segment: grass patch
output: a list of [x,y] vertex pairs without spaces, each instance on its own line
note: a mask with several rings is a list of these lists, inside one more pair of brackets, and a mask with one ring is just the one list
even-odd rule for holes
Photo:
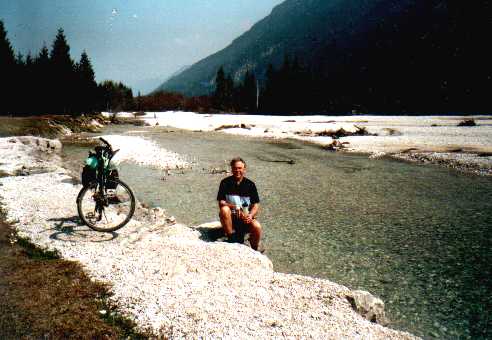
[[95,114],[93,115],[76,116],[62,115],[49,115],[25,117],[0,117],[0,137],[5,137],[25,135],[29,135],[50,138],[56,138],[65,133],[67,129],[73,132],[97,132],[98,128],[90,123],[94,120],[103,125],[107,123],[107,120],[101,115]]
[[[136,331],[134,322],[120,315],[110,301],[112,293],[109,285],[92,281],[82,269],[79,263],[60,259],[57,253],[40,249],[32,244],[26,239],[20,238],[15,243],[15,230],[3,222],[0,218],[0,339],[69,339],[147,339],[152,335]],[[103,315],[103,310],[108,312]]]
[[24,249],[24,253],[31,259],[36,260],[56,260],[61,258],[59,252],[55,250],[50,250],[42,249],[33,244],[26,238],[15,236],[16,242],[18,245]]
[[[149,332],[137,332],[135,322],[128,318],[123,316],[119,313],[114,305],[110,301],[111,294],[108,288],[105,293],[102,295],[98,301],[98,305],[100,317],[107,324],[111,326],[119,329],[122,337],[129,339],[147,339],[151,336]],[[101,313],[101,311],[105,311],[105,313]]]

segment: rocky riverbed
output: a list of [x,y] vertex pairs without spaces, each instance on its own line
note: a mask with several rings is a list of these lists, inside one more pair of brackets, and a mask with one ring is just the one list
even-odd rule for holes
[[[326,280],[274,272],[271,261],[265,256],[244,245],[207,241],[203,233],[211,225],[196,227],[179,224],[161,208],[148,209],[139,205],[132,221],[122,229],[113,233],[97,233],[80,224],[74,200],[81,187],[60,164],[59,153],[61,146],[58,141],[32,137],[0,138],[0,152],[1,156],[0,201],[7,214],[7,221],[17,230],[18,234],[43,248],[56,251],[64,258],[79,261],[94,280],[110,283],[114,292],[113,299],[121,313],[135,320],[140,329],[171,338],[263,338],[286,337],[323,339],[330,338],[376,338],[407,339],[414,338],[411,334],[396,331],[367,320],[360,313],[372,320],[383,322],[382,302],[362,292],[354,292],[345,287]],[[174,154],[155,150],[169,167],[176,159]],[[370,306],[364,309],[364,301]]]
[[[147,126],[168,126],[196,131],[221,131],[225,133],[273,139],[298,139],[321,145],[329,150],[370,154],[371,158],[388,157],[424,164],[432,164],[452,168],[462,172],[488,176],[492,175],[492,115],[474,116],[378,116],[372,115],[350,116],[270,116],[219,114],[198,114],[191,112],[169,112],[149,113],[139,117]],[[464,120],[473,120],[476,126],[460,126]],[[120,113],[121,117],[133,117],[131,113]]]

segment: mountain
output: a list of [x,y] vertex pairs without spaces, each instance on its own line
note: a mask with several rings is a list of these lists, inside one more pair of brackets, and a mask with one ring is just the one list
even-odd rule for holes
[[163,77],[153,77],[151,78],[143,79],[136,81],[130,85],[135,95],[140,92],[141,95],[146,95],[150,93],[158,86],[162,83],[163,79],[166,79]]
[[167,77],[154,77],[150,78],[142,79],[131,84],[132,89],[135,94],[139,92],[143,95],[151,94],[159,86],[164,82],[176,76],[187,69],[189,65],[183,66],[169,76]]
[[471,2],[455,0],[287,0],[274,8],[269,16],[260,21],[224,49],[202,60],[162,84],[157,90],[177,91],[189,95],[199,95],[213,92],[215,77],[220,65],[238,82],[248,70],[253,71],[263,83],[269,63],[278,68],[286,56],[297,58],[302,65],[314,74],[323,78],[323,95],[335,97],[335,101],[357,103],[369,108],[397,109],[402,105],[411,111],[412,107],[430,100],[429,110],[482,110],[488,95],[486,91],[491,87],[491,52],[486,47],[492,26],[490,5],[488,0],[478,0]]

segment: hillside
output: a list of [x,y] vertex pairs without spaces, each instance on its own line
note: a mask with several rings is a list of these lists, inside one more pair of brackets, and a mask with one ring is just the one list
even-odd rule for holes
[[319,97],[330,97],[325,106],[335,109],[352,107],[374,110],[480,111],[488,111],[486,89],[490,87],[492,71],[490,64],[491,54],[483,49],[485,38],[492,25],[489,20],[490,6],[487,1],[477,1],[472,4],[455,1],[437,0],[354,0],[350,1],[334,0],[288,0],[274,8],[271,14],[259,22],[224,49],[200,61],[160,86],[158,90],[176,91],[189,95],[207,94],[213,91],[216,72],[221,65],[236,81],[240,80],[247,70],[253,71],[260,80],[264,81],[268,65],[272,64],[278,68],[286,55],[292,58],[297,57],[303,66],[318,77]]

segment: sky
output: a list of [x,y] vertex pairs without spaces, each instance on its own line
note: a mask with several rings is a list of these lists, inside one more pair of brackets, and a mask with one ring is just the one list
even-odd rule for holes
[[0,20],[3,20],[7,35],[16,53],[37,55],[44,44],[50,49],[59,28],[63,28],[69,45],[72,59],[79,62],[81,53],[85,50],[91,60],[98,82],[108,79],[121,82],[133,88],[135,96],[139,90],[143,94],[159,85],[170,76],[183,67],[188,66],[224,48],[258,21],[268,15],[275,6],[285,0],[12,0],[0,0]]

